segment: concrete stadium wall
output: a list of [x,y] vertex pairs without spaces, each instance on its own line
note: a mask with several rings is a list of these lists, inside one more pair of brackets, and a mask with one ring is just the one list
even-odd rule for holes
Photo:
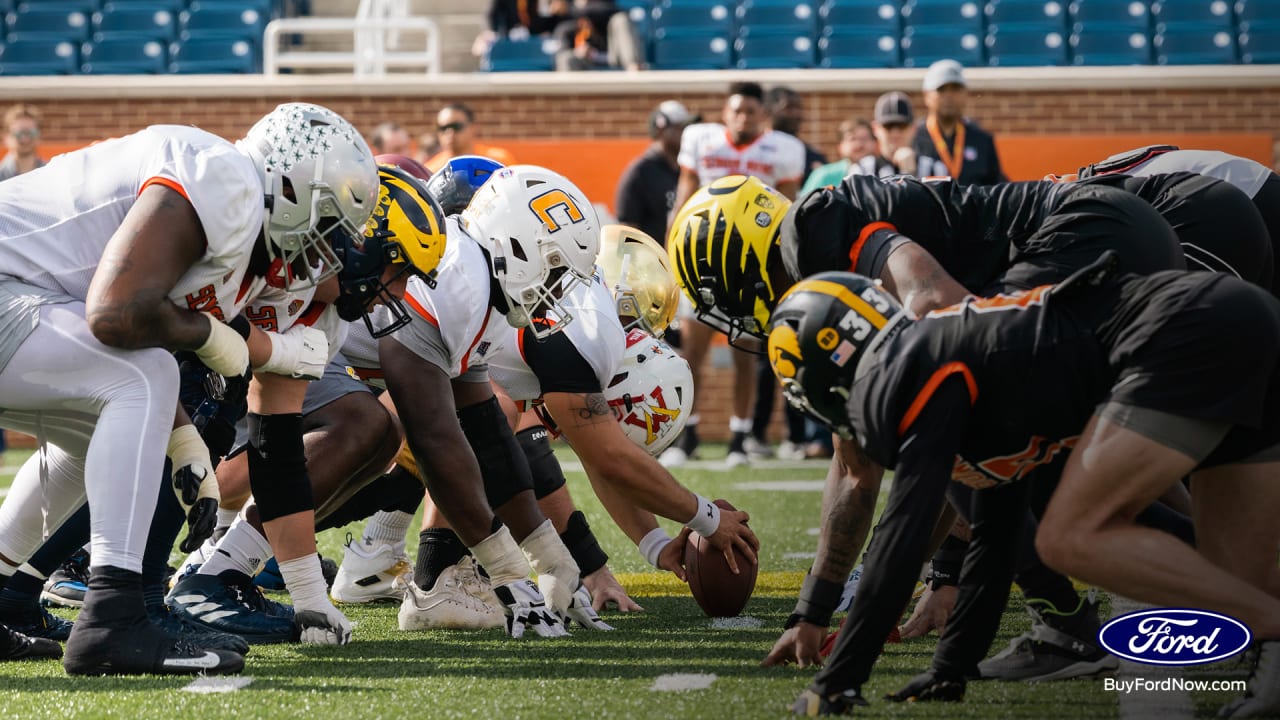
[[[407,76],[360,80],[348,76],[15,78],[0,80],[0,105],[21,101],[38,105],[45,116],[42,142],[47,152],[69,149],[155,123],[193,124],[229,138],[240,136],[252,122],[281,101],[302,100],[328,105],[366,130],[385,120],[397,121],[416,134],[431,130],[438,106],[458,99],[471,105],[478,114],[478,134],[486,143],[509,146],[519,160],[547,165],[576,181],[596,202],[612,206],[614,183],[625,164],[647,144],[646,116],[660,101],[675,97],[710,120],[718,117],[728,82],[749,78],[767,86],[786,84],[805,94],[808,118],[803,138],[834,157],[838,123],[850,117],[869,117],[876,97],[887,90],[910,91],[921,113],[920,70],[879,71],[798,71],[534,74]],[[1175,142],[1190,147],[1221,148],[1275,166],[1280,153],[1280,68],[1260,66],[1197,67],[969,69],[970,114],[997,135],[1007,172],[1016,179],[1035,179],[1047,172],[1065,172],[1114,152],[1149,142]],[[713,363],[724,371],[709,372],[703,385],[703,435],[712,439],[726,434],[728,363],[727,348],[713,353]]]

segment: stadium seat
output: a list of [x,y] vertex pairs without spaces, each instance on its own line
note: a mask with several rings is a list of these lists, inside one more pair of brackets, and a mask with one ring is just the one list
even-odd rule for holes
[[21,0],[10,3],[15,11],[21,13],[36,10],[49,10],[81,13],[88,15],[98,10],[100,3],[96,0]]
[[1144,30],[1102,27],[1073,32],[1070,37],[1071,59],[1073,65],[1138,65],[1151,63],[1151,45],[1149,37]]
[[771,34],[763,35],[745,35],[738,38],[735,42],[736,67],[743,69],[778,68],[810,68],[815,66],[815,45],[812,34],[786,36]]
[[781,4],[764,0],[744,0],[743,4],[738,6],[736,13],[739,34],[755,36],[764,35],[781,35],[785,36],[806,35],[812,39],[816,37],[818,15],[816,10],[810,3],[792,1]]
[[275,0],[199,0],[200,4],[206,7],[221,7],[235,9],[248,9],[253,10],[268,20],[271,18],[275,4]]
[[840,28],[831,28],[818,40],[819,56],[819,66],[825,68],[892,68],[901,66],[898,33],[870,32],[841,26]]
[[1149,3],[1144,0],[1072,0],[1069,6],[1069,15],[1075,31],[1086,27],[1101,29],[1131,29],[1145,32],[1149,30],[1150,12]]
[[1020,29],[1015,25],[1012,30],[1005,26],[996,26],[992,25],[985,39],[989,66],[996,67],[1029,66],[1063,66],[1068,64],[1067,38],[1060,29]]
[[902,63],[904,67],[926,67],[938,60],[951,58],[966,66],[985,65],[983,41],[982,37],[977,30],[970,30],[949,26],[934,26],[916,27],[908,26],[904,31],[901,43],[902,51]]
[[896,0],[828,0],[818,9],[824,35],[837,35],[855,31],[874,34],[889,33],[896,37],[900,36],[901,28],[900,8]]
[[963,28],[965,32],[981,33],[984,11],[983,5],[976,0],[906,0],[902,8],[902,19],[904,27],[926,27],[943,26],[955,28]]
[[490,49],[485,64],[485,69],[491,72],[519,72],[524,71],[533,72],[555,70],[554,52],[556,43],[553,41],[536,38],[517,40],[499,38]]
[[260,60],[256,44],[248,40],[238,39],[193,39],[175,43],[170,48],[170,73],[189,74],[255,73],[260,71]]
[[1237,0],[1235,4],[1235,13],[1238,24],[1238,28],[1241,33],[1247,33],[1259,29],[1280,27],[1280,3],[1275,0]]
[[140,40],[136,38],[109,39],[94,43],[86,43],[81,49],[81,72],[87,74],[161,74],[167,71],[166,43],[154,40]]
[[172,41],[176,36],[177,17],[171,12],[164,9],[151,9],[135,6],[121,7],[109,4],[92,16],[94,42],[110,39],[158,40],[166,43]]
[[726,2],[712,4],[682,3],[678,5],[656,7],[652,13],[652,27],[655,38],[660,33],[666,38],[670,39],[679,36],[716,36],[727,37],[732,34],[734,18],[732,7]]
[[76,74],[79,62],[76,43],[64,40],[16,40],[0,44],[0,76]]
[[264,28],[268,18],[254,9],[220,4],[210,4],[197,0],[189,5],[187,10],[180,14],[181,36],[183,40],[197,37],[201,39],[247,39],[257,43],[261,43]]
[[1066,9],[1065,0],[989,0],[985,7],[985,12],[988,30],[997,26],[1006,31],[1016,31],[1036,29],[1063,32],[1066,27]]
[[1238,37],[1241,61],[1247,64],[1280,64],[1280,25],[1270,25],[1255,28],[1249,32],[1241,32]]
[[1153,46],[1157,65],[1233,64],[1238,62],[1233,34],[1227,29],[1215,29],[1211,27],[1202,29],[1173,29],[1158,33],[1153,38]]
[[25,10],[20,9],[7,15],[8,40],[30,40],[83,42],[89,38],[90,26],[90,16],[83,12],[54,8],[33,8]]
[[656,69],[727,69],[731,67],[730,42],[727,36],[714,36],[682,35],[666,36],[660,29],[655,35],[652,48],[652,66]]
[[1190,30],[1194,29],[1233,32],[1233,19],[1230,5],[1227,0],[1156,0],[1152,5],[1152,14],[1156,33],[1177,30]]
[[186,0],[105,0],[102,5],[102,11],[127,10],[139,9],[150,10],[166,10],[172,13],[176,19],[179,13],[185,9],[187,5]]

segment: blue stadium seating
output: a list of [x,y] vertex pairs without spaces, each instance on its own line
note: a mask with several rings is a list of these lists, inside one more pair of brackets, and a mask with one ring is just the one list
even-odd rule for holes
[[260,72],[260,57],[255,43],[249,40],[224,38],[192,39],[173,44],[170,49],[170,73],[182,74],[240,73],[244,74]]
[[553,42],[535,38],[523,40],[511,40],[500,37],[490,49],[486,62],[487,69],[494,72],[527,71],[540,71],[553,70],[555,66]]
[[925,27],[942,26],[961,29],[965,32],[981,33],[984,10],[982,3],[977,0],[906,0],[902,8],[903,27]]
[[1241,32],[1238,37],[1241,61],[1248,64],[1280,64],[1280,25],[1262,25],[1256,27],[1248,32]]
[[784,4],[782,0],[745,0],[738,7],[736,13],[739,35],[807,35],[811,40],[817,37],[818,14],[815,8],[807,2],[792,0]]
[[731,67],[730,41],[727,35],[683,35],[666,36],[660,32],[654,39],[651,65],[656,69],[726,69]]
[[170,43],[176,36],[177,18],[171,11],[163,9],[151,9],[134,6],[119,7],[112,5],[108,5],[92,16],[93,28],[93,37],[96,43],[108,39],[157,40]]
[[902,51],[902,63],[904,67],[926,67],[938,60],[950,58],[970,67],[985,64],[983,39],[977,30],[964,30],[951,26],[936,26],[914,27],[908,26],[904,31],[901,43]]
[[1076,31],[1086,28],[1105,29],[1132,29],[1146,32],[1149,28],[1150,14],[1149,3],[1145,0],[1072,0],[1069,6],[1070,17]]
[[1157,64],[1164,65],[1222,64],[1232,64],[1238,62],[1233,34],[1229,29],[1215,29],[1210,27],[1202,29],[1173,29],[1158,33],[1152,38]]
[[1155,31],[1159,33],[1174,30],[1184,30],[1199,29],[1231,32],[1233,28],[1233,19],[1230,3],[1226,0],[1156,0],[1151,7]]
[[224,7],[236,9],[252,9],[268,21],[273,13],[274,4],[274,0],[199,0],[200,4],[206,7]]
[[166,52],[166,43],[154,40],[140,40],[136,38],[109,39],[94,43],[86,43],[81,49],[81,72],[87,74],[160,74],[167,72],[168,64]]
[[1015,25],[1012,30],[1007,26],[991,26],[985,40],[989,65],[995,67],[1030,66],[1063,66],[1068,64],[1068,47],[1067,38],[1061,29],[1022,29]]
[[1238,0],[1235,4],[1235,11],[1239,32],[1248,33],[1258,29],[1280,27],[1280,3],[1275,0]]
[[0,44],[0,75],[10,76],[17,75],[46,75],[73,74],[77,72],[79,61],[76,43],[64,40],[37,40],[14,40]]
[[82,42],[88,39],[90,30],[90,16],[84,12],[55,8],[32,8],[25,10],[20,9],[7,15],[8,40],[35,40],[54,41],[65,40],[75,42]]
[[1094,27],[1090,26],[1073,32],[1070,37],[1072,65],[1130,65],[1151,63],[1151,44],[1149,36],[1145,30],[1117,27]]
[[785,36],[772,34],[740,36],[735,42],[736,67],[743,69],[774,68],[812,68],[815,64],[815,44],[813,40],[814,34]]
[[655,37],[659,34],[668,39],[680,36],[730,36],[733,30],[734,16],[733,7],[727,1],[710,4],[684,3],[676,5],[655,7],[652,13],[652,25]]
[[887,33],[899,38],[901,29],[901,17],[900,8],[896,0],[828,0],[819,9],[819,15],[822,21],[824,34],[830,35],[848,32]]
[[14,3],[14,9],[19,13],[35,10],[50,10],[70,12],[77,12],[89,15],[98,10],[99,6],[98,0],[40,0],[36,1],[28,0]]
[[901,66],[899,39],[897,32],[870,32],[843,27],[838,29],[833,29],[819,39],[819,66],[825,68],[892,68]]
[[166,10],[172,13],[176,18],[180,12],[187,8],[187,0],[106,0],[102,5],[102,11],[129,10],[139,9],[148,10]]
[[984,8],[989,30],[993,25],[1009,31],[1039,29],[1049,31],[1064,31],[1066,27],[1067,8],[1064,0],[989,0]]
[[256,44],[261,41],[264,29],[269,17],[251,8],[246,8],[234,5],[205,3],[201,0],[197,0],[190,3],[187,10],[180,14],[181,36],[183,40],[195,37],[206,39],[252,39]]

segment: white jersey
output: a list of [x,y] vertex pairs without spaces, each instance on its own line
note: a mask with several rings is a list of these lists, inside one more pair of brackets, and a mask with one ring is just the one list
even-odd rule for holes
[[734,145],[723,125],[716,123],[701,123],[688,126],[683,132],[678,160],[680,167],[697,172],[700,186],[705,186],[722,177],[737,174],[755,177],[771,187],[789,181],[800,181],[805,172],[805,146],[800,140],[787,134],[770,130],[764,132],[752,142],[743,146]]
[[253,162],[227,141],[196,128],[161,125],[55,157],[44,167],[0,184],[0,274],[83,301],[106,246],[143,189],[157,183],[181,192],[194,206],[208,241],[204,255],[180,277],[168,298],[181,306],[208,312],[225,321],[238,313],[245,295],[242,285],[253,246],[263,226],[264,196],[262,182]]
[[1124,174],[1142,176],[1180,172],[1192,172],[1228,182],[1253,199],[1273,172],[1268,167],[1249,159],[1217,151],[1191,150],[1177,150],[1159,154],[1140,164],[1124,170]]
[[[594,280],[590,285],[578,284],[561,302],[573,318],[563,332],[578,353],[592,369],[602,390],[608,387],[621,364],[626,345],[626,335],[618,318],[615,303],[611,293],[602,280],[601,271],[597,267]],[[527,343],[539,342],[522,329],[508,328],[506,340],[488,360],[491,378],[515,401],[532,401],[542,396],[541,381],[525,360],[525,350]],[[554,320],[554,311],[550,315]]]
[[334,304],[314,300],[315,287],[294,291],[290,291],[269,285],[262,278],[254,278],[250,282],[243,313],[250,322],[266,332],[283,333],[298,324],[325,332],[331,361],[345,342],[350,324],[339,317]]

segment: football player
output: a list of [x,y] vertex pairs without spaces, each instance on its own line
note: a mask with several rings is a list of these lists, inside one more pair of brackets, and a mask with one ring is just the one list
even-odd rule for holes
[[[1059,455],[1071,453],[1036,538],[1037,550],[1057,569],[1142,602],[1210,609],[1243,620],[1260,644],[1246,695],[1225,708],[1225,716],[1255,716],[1280,711],[1280,531],[1271,520],[1280,509],[1280,491],[1272,481],[1280,466],[1280,305],[1262,290],[1223,273],[1164,272],[1145,277],[1116,274],[1117,257],[1112,252],[1060,284],[986,299],[972,297],[914,320],[891,295],[864,276],[819,272],[786,292],[772,315],[768,355],[789,399],[856,444],[875,463],[896,468],[894,483],[867,558],[866,571],[831,659],[792,708],[800,715],[835,714],[862,703],[861,686],[912,588],[951,479],[975,488],[973,538],[962,576],[958,615],[965,615],[970,592],[980,585],[1003,596],[1009,589],[1028,478]],[[895,700],[960,700],[978,658],[952,637],[969,633],[989,639],[999,622],[998,612],[966,616],[949,627],[931,668],[889,698]],[[1132,516],[1190,474],[1198,549],[1166,533],[1138,526]],[[791,624],[829,604],[840,590],[809,581]]]
[[[377,181],[371,152],[348,122],[324,107],[287,103],[266,116],[236,145],[194,129],[163,125],[67,154],[0,191],[0,212],[17,223],[0,243],[6,292],[14,304],[0,391],[5,426],[48,439],[47,457],[61,483],[10,494],[0,515],[0,574],[7,577],[40,546],[46,520],[56,528],[89,496],[95,560],[85,605],[68,642],[64,666],[70,674],[236,672],[244,663],[239,653],[195,647],[152,625],[145,614],[139,570],[147,533],[139,526],[153,515],[163,442],[177,406],[177,365],[165,350],[191,350],[218,373],[235,376],[262,362],[246,343],[247,330],[223,324],[241,309],[248,280],[257,276],[293,289],[313,286],[342,268],[334,253],[334,239],[357,237],[372,208]],[[169,438],[176,483],[193,529],[205,532],[216,501],[216,482],[202,442],[180,421]],[[74,382],[93,367],[94,383]],[[30,383],[33,367],[50,382]]]

